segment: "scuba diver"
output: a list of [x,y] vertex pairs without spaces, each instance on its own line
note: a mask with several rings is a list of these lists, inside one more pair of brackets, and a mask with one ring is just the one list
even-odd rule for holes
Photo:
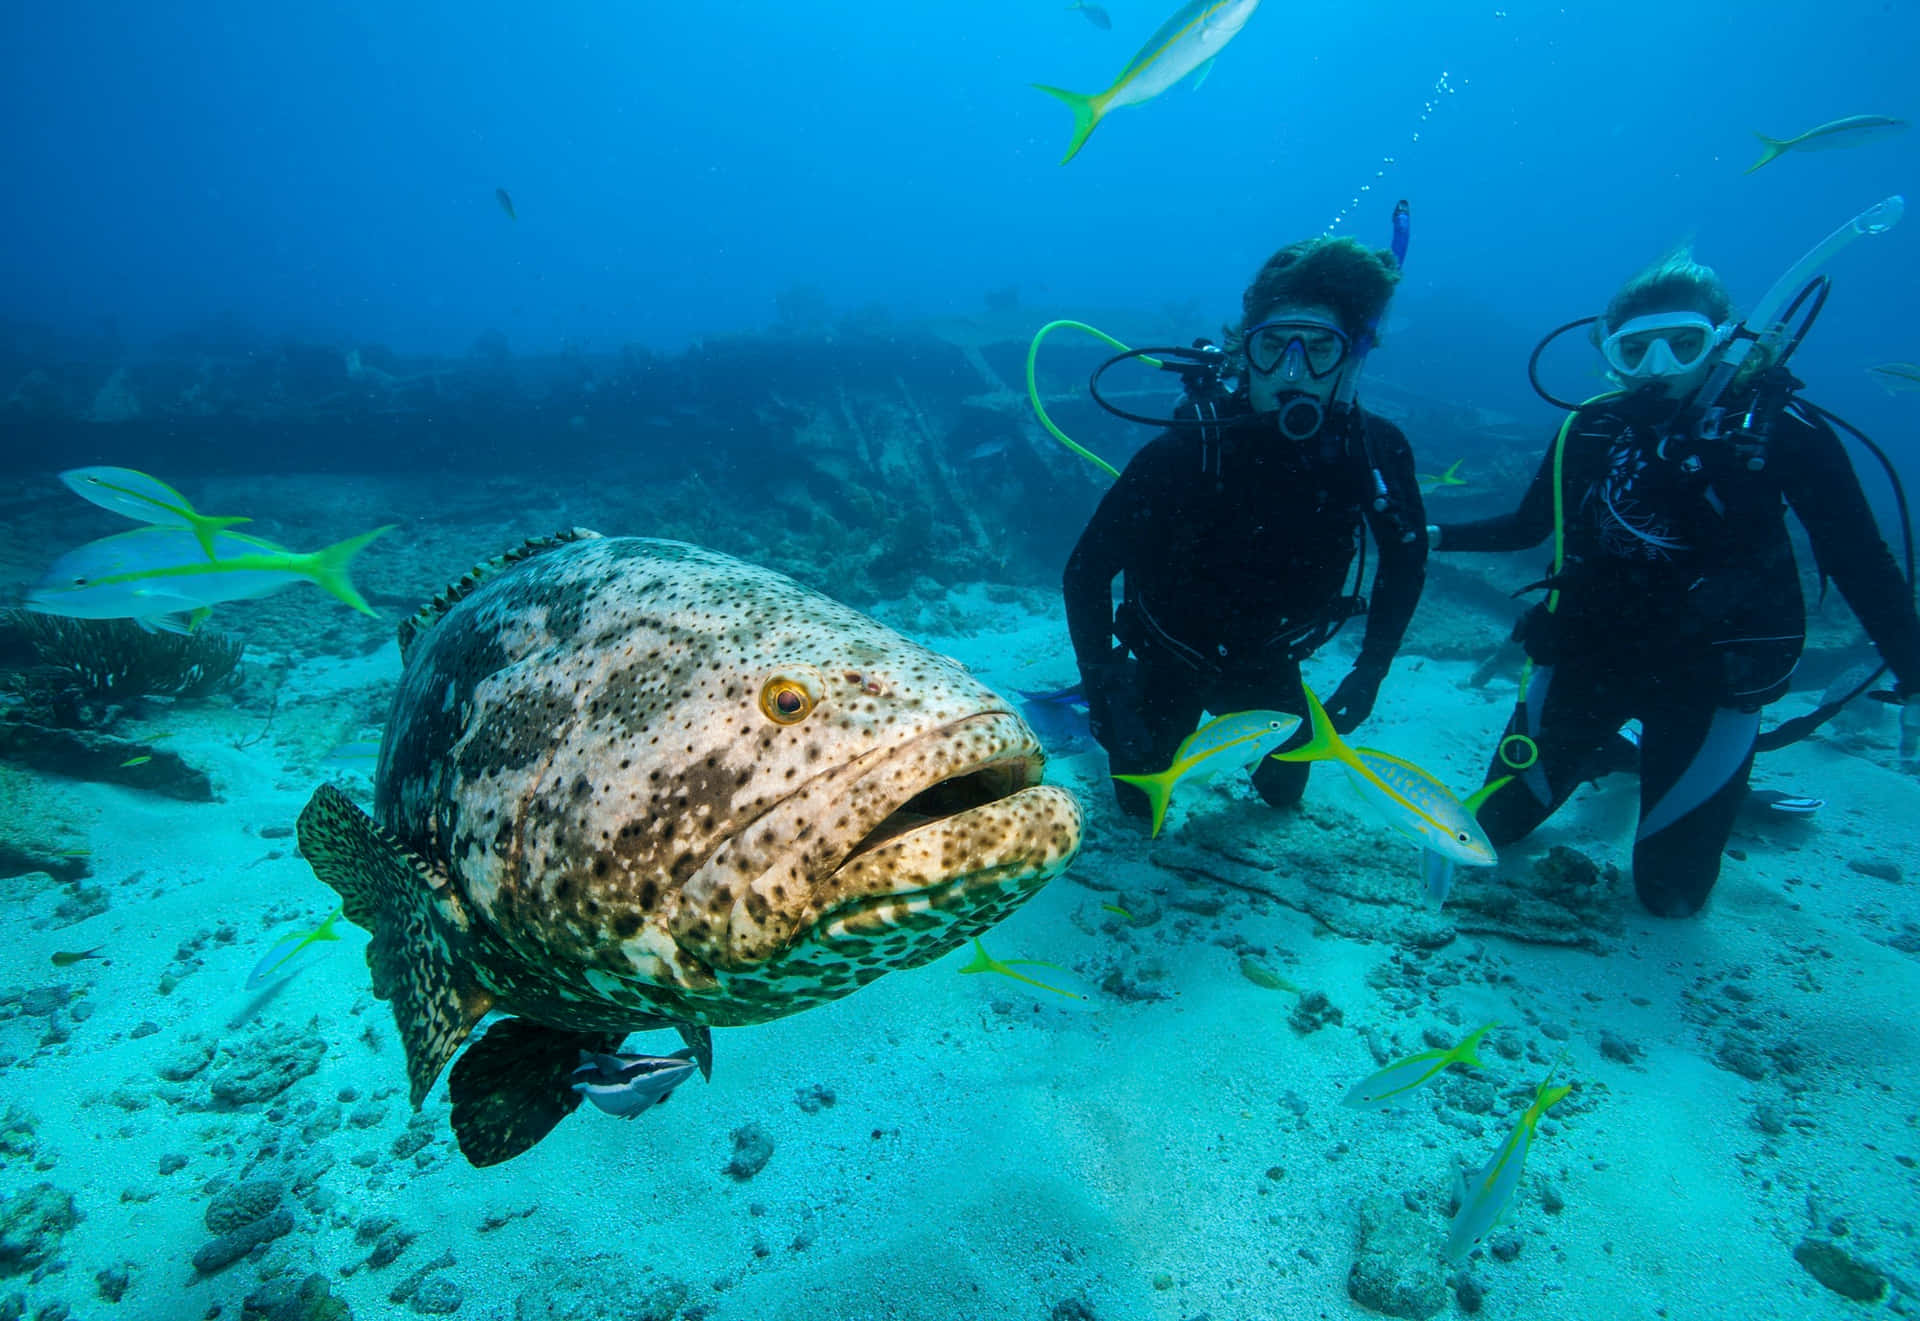
[[[1715,884],[1756,751],[1786,741],[1759,734],[1760,710],[1785,694],[1804,645],[1806,611],[1784,512],[1790,507],[1808,534],[1820,573],[1837,584],[1898,683],[1891,697],[1904,703],[1920,690],[1920,626],[1910,588],[1881,537],[1829,412],[1806,400],[1786,363],[1823,303],[1829,282],[1803,277],[1853,233],[1880,232],[1854,222],[1791,271],[1744,324],[1735,320],[1726,286],[1682,249],[1625,283],[1600,317],[1568,323],[1540,343],[1587,322],[1618,389],[1578,405],[1543,396],[1571,411],[1516,510],[1504,516],[1427,528],[1430,546],[1441,551],[1519,551],[1555,538],[1547,598],[1524,615],[1514,633],[1529,658],[1520,700],[1497,749],[1486,781],[1507,777],[1479,809],[1479,820],[1496,846],[1524,838],[1620,752],[1622,725],[1639,720],[1640,814],[1631,867],[1639,900],[1654,915],[1684,918],[1701,910]],[[1786,325],[1810,297],[1809,311],[1789,340]],[[1798,289],[1781,320],[1772,315]]]
[[[1406,234],[1405,203],[1395,214],[1395,249],[1375,251],[1349,238],[1315,238],[1290,244],[1267,261],[1243,296],[1242,317],[1225,350],[1204,348],[1219,364],[1210,389],[1190,390],[1167,429],[1137,452],[1097,507],[1072,552],[1064,573],[1065,610],[1095,736],[1115,773],[1151,773],[1165,768],[1202,715],[1264,708],[1305,715],[1300,664],[1357,613],[1368,614],[1358,660],[1326,704],[1342,733],[1367,717],[1420,596],[1428,550],[1412,454],[1401,430],[1355,403],[1356,380],[1399,275]],[[1304,790],[1309,766],[1264,758],[1251,777],[1262,798],[1275,805],[1297,802]],[[1359,592],[1368,528],[1380,553],[1370,608]],[[1115,781],[1122,810],[1145,819],[1150,804],[1140,789]],[[1123,578],[1122,602],[1114,608],[1111,584]],[[1357,556],[1353,591],[1345,587]]]

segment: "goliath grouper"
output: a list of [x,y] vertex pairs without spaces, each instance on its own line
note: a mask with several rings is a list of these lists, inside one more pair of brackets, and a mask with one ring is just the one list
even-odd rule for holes
[[299,844],[318,877],[339,892],[346,917],[372,934],[366,951],[375,994],[392,1002],[416,1107],[485,1014],[504,1014],[455,1062],[448,1082],[455,1136],[473,1165],[495,1164],[531,1147],[580,1102],[573,1083],[583,1055],[614,1054],[628,1032],[675,1027],[707,1069],[710,1028],[756,1024],[834,1000],[887,973],[937,959],[1004,918],[1070,863],[1080,844],[1081,810],[1068,792],[1041,784],[1042,746],[1008,705],[953,662],[778,574],[689,544],[573,531],[530,543],[474,571],[400,626],[403,672],[379,755],[373,819],[331,786],[319,789],[299,819]]

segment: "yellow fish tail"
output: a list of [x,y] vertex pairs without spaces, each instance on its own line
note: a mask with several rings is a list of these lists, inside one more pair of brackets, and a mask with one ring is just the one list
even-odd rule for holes
[[1497,1027],[1498,1023],[1490,1023],[1477,1029],[1461,1040],[1452,1051],[1452,1062],[1478,1068],[1483,1066],[1477,1054],[1477,1048],[1482,1038],[1490,1031]]
[[345,540],[307,556],[307,575],[315,584],[355,610],[371,616],[378,616],[352,583],[348,571],[352,559],[369,544],[392,529],[396,525],[386,525]]
[[1296,762],[1309,762],[1319,760],[1348,761],[1351,755],[1324,708],[1308,686],[1303,683],[1302,687],[1311,723],[1309,741],[1291,750],[1272,754],[1275,759]]
[[183,510],[182,514],[186,518],[196,540],[210,561],[218,561],[214,539],[220,531],[233,526],[251,522],[251,518],[243,516],[207,516]]
[[1169,804],[1176,777],[1172,768],[1166,771],[1150,774],[1115,773],[1112,778],[1141,789],[1147,796],[1151,806],[1151,837],[1156,838],[1162,827]]
[[1103,95],[1090,96],[1047,85],[1033,84],[1035,88],[1056,98],[1068,106],[1075,116],[1074,131],[1068,148],[1060,164],[1069,163],[1081,149],[1104,115],[1106,102]]
[[1762,144],[1762,154],[1756,162],[1742,172],[1749,175],[1768,164],[1791,148],[1792,142],[1773,138],[1767,135],[1755,132],[1755,136]]

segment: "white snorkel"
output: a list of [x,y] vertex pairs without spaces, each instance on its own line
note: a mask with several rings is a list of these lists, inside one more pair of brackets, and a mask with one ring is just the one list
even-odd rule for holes
[[1886,233],[1904,216],[1904,198],[1897,194],[1873,205],[1828,235],[1779,278],[1741,323],[1741,332],[1734,336],[1694,400],[1700,411],[1699,433],[1703,439],[1718,439],[1725,410],[1718,406],[1719,399],[1747,357],[1755,351],[1772,354],[1790,328],[1784,313],[1831,258],[1859,236]]

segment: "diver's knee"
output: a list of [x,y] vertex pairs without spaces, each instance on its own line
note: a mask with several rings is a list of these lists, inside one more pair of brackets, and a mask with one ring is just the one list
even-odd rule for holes
[[1664,918],[1681,919],[1696,916],[1704,907],[1718,877],[1701,878],[1647,877],[1636,867],[1634,878],[1636,893],[1644,909],[1651,915]]
[[1251,777],[1253,786],[1263,801],[1272,806],[1281,807],[1297,806],[1303,798],[1309,777],[1310,765],[1303,763],[1286,763],[1267,759]]

